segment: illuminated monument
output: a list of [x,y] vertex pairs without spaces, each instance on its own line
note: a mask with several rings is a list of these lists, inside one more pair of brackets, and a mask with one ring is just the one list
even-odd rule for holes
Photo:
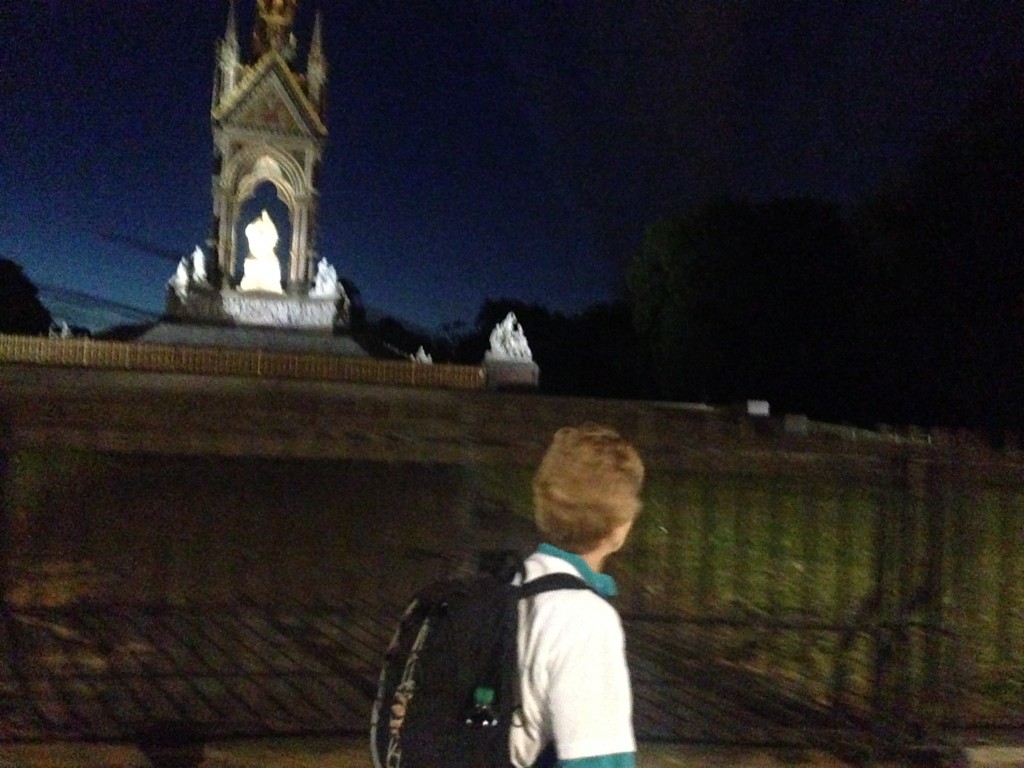
[[[366,357],[372,354],[362,345],[369,336],[352,333],[351,304],[334,269],[315,249],[318,172],[327,136],[324,103],[328,67],[323,49],[321,15],[316,13],[303,72],[293,66],[299,50],[293,29],[298,0],[257,0],[250,58],[244,62],[236,23],[235,0],[230,0],[225,34],[219,43],[211,113],[214,153],[212,184],[213,226],[208,242],[182,259],[167,284],[167,318],[133,337],[148,343],[242,347]],[[489,387],[503,389],[538,387],[539,373],[524,333],[512,313],[494,328],[484,362]],[[432,358],[422,347],[415,352],[372,344],[379,356],[401,355],[419,364],[432,364]],[[269,185],[276,196],[272,210],[258,203]]]
[[[199,249],[183,261],[168,284],[167,311],[172,318],[187,321],[282,328],[331,330],[348,326],[350,305],[333,268],[316,251],[317,176],[327,134],[324,111],[327,64],[322,45],[321,16],[317,13],[303,73],[293,67],[298,44],[292,30],[298,0],[256,0],[256,17],[252,37],[252,61],[243,61],[232,0],[225,34],[219,45],[211,114],[214,147],[212,232],[205,251]],[[266,209],[247,221],[244,207],[254,199],[258,188],[269,183],[287,212],[287,221],[276,221]],[[291,238],[283,243],[279,235],[287,227]]]

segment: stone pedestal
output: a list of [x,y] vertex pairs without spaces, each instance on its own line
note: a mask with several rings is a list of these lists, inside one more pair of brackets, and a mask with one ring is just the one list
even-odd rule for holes
[[539,385],[539,366],[531,360],[520,360],[496,359],[487,354],[484,360],[483,366],[485,370],[488,389],[500,390],[506,389],[536,390]]
[[334,327],[337,313],[336,300],[291,297],[271,295],[256,295],[227,291],[222,294],[224,312],[237,324],[289,328],[316,329],[329,329]]
[[348,326],[349,318],[348,305],[344,297],[300,297],[262,293],[250,293],[227,289],[221,291],[191,289],[184,298],[172,290],[168,291],[167,307],[168,315],[174,318],[193,321],[288,329],[325,330]]

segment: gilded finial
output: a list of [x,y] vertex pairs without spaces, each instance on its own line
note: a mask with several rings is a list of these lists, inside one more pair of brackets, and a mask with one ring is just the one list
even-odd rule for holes
[[291,29],[296,15],[297,0],[256,0],[258,17],[253,33],[254,54],[258,57],[271,50],[277,50],[287,57],[294,54],[295,42]]

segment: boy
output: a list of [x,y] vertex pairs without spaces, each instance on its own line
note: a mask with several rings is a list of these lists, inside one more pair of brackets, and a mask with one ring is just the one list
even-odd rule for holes
[[526,561],[526,582],[552,572],[565,572],[582,578],[592,589],[548,591],[520,603],[518,651],[523,706],[511,728],[510,751],[514,766],[557,766],[561,768],[635,768],[635,742],[632,725],[632,703],[623,629],[617,611],[604,599],[615,594],[614,580],[601,572],[606,557],[622,548],[640,508],[639,496],[644,476],[644,467],[635,449],[610,427],[588,424],[558,430],[533,480],[535,522],[545,541]]

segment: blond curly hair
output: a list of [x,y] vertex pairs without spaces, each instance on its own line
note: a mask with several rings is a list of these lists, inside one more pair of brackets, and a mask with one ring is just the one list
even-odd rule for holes
[[641,507],[639,496],[645,473],[644,466],[635,448],[612,428],[597,424],[587,423],[577,427],[564,427],[557,431],[540,464],[532,482],[535,523],[546,540],[556,547],[581,555],[591,551],[615,530],[636,517]]

